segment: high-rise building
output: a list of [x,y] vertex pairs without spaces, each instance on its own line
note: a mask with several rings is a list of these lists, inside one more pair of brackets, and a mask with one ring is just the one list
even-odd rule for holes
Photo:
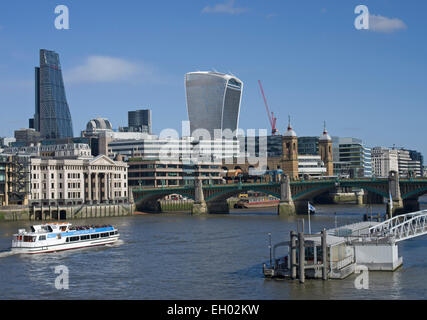
[[150,134],[152,133],[151,111],[152,110],[146,109],[143,110],[129,111],[128,114],[128,131],[133,132],[144,132]]
[[56,52],[43,49],[40,52],[40,67],[35,67],[35,105],[34,130],[39,131],[42,139],[57,139],[73,137],[72,119],[66,97],[59,56]]
[[242,81],[231,75],[214,72],[192,72],[186,74],[185,80],[187,107],[190,124],[191,135],[196,129],[205,129],[210,135],[211,140],[215,138],[215,130],[224,130],[228,129],[236,135],[236,131],[238,127],[239,115],[242,95],[243,85]]

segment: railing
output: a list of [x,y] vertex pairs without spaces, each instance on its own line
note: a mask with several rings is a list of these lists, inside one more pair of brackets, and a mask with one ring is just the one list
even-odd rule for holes
[[369,233],[371,236],[382,237],[394,237],[395,241],[397,242],[401,241],[415,237],[420,236],[427,233],[427,210],[419,211],[418,212],[410,213],[394,217],[379,224],[369,229]]

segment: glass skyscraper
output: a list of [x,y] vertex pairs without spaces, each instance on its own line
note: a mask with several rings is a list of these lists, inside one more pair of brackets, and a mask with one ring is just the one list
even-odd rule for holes
[[185,80],[187,107],[189,117],[191,134],[198,129],[206,129],[209,133],[212,139],[214,138],[215,129],[223,130],[230,129],[233,134],[237,130],[243,86],[242,82],[234,76],[215,72],[193,72],[186,74]]
[[56,52],[42,49],[40,52],[40,67],[35,67],[35,106],[34,129],[40,133],[42,139],[57,139],[73,137],[72,119],[66,97],[61,68],[59,56]]

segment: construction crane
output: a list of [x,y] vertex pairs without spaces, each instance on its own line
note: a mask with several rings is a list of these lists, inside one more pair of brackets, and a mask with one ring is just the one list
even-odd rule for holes
[[276,123],[277,119],[272,111],[270,115],[270,111],[267,102],[262,85],[260,80],[258,80],[259,85],[262,95],[267,112],[270,123],[272,130],[272,134],[273,136],[277,134],[278,133],[278,129],[276,127]]

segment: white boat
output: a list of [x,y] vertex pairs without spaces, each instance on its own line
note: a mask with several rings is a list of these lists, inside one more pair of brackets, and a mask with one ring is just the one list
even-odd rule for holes
[[119,237],[118,229],[110,225],[94,226],[74,226],[69,223],[46,223],[48,224],[30,226],[32,231],[28,232],[24,229],[20,229],[13,237],[12,242],[12,251],[18,253],[26,253],[30,254],[54,252],[73,249],[111,244],[117,241]]

